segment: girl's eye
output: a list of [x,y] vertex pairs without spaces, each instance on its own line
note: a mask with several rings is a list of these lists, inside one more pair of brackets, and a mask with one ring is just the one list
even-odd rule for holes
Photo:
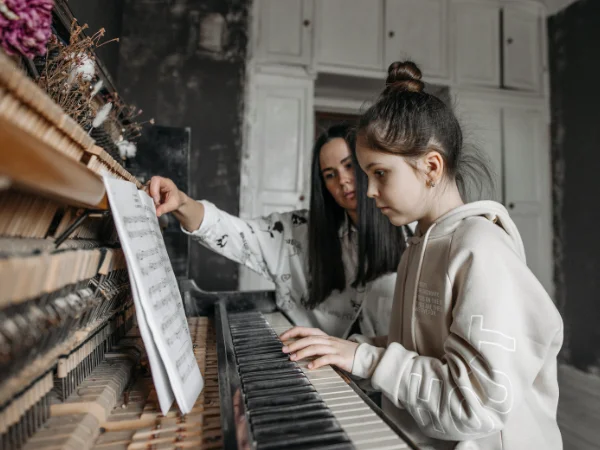
[[347,163],[345,167],[348,169],[351,169],[353,166],[353,164],[351,163]]
[[333,172],[329,172],[324,175],[324,179],[330,179],[334,178],[334,174]]
[[376,170],[375,172],[374,170],[374,175],[379,178],[383,177],[384,175],[384,171],[382,170]]

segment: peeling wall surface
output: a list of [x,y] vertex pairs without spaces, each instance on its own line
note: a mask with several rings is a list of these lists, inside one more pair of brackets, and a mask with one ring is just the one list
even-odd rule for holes
[[600,220],[598,172],[600,165],[600,108],[600,91],[594,87],[600,78],[600,61],[598,57],[598,44],[600,40],[600,3],[596,0],[580,0],[548,20],[551,80],[553,191],[557,299],[565,324],[565,344],[563,348],[563,359],[583,370],[600,369],[600,303],[599,299],[600,283],[600,239],[599,228]]
[[[125,0],[124,5],[119,70],[119,89],[125,99],[143,109],[145,117],[154,117],[158,125],[173,127],[189,127],[191,131],[189,195],[193,198],[210,200],[220,208],[237,216],[239,208],[240,168],[246,49],[248,37],[250,0]],[[237,289],[238,268],[236,264],[194,244],[190,249],[189,276],[197,281],[200,287],[207,290],[224,290]]]

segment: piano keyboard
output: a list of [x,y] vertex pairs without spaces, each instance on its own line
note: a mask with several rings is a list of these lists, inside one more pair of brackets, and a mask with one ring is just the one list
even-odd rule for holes
[[307,370],[308,361],[292,362],[281,350],[282,344],[277,336],[292,326],[281,313],[264,314],[256,312],[228,313],[233,346],[236,355],[237,367],[245,400],[246,410],[257,449],[321,449],[336,450],[355,448],[359,450],[373,449],[386,450],[410,448],[408,444],[394,432],[388,424],[368,406],[358,393],[333,369],[329,366],[314,370]]

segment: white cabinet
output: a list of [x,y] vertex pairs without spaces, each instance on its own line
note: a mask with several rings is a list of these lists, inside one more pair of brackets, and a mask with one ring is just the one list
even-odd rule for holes
[[316,52],[317,70],[349,74],[353,71],[376,71],[381,74],[383,67],[383,0],[316,0]]
[[287,64],[306,65],[310,63],[312,54],[313,16],[314,0],[259,0],[257,9],[258,21],[256,29],[256,55],[258,61]]
[[504,173],[503,169],[502,124],[502,108],[494,103],[474,100],[459,101],[457,114],[463,128],[465,149],[469,149],[473,147],[488,159],[493,175],[493,192],[469,192],[468,200],[491,199],[503,203],[503,183]]
[[[253,106],[249,113],[246,136],[247,144],[244,150],[242,166],[240,206],[240,217],[249,218],[308,207],[311,150],[313,141],[314,124],[313,100],[314,82],[312,78],[304,77],[294,77],[260,73],[254,75],[249,94],[249,104]],[[240,289],[247,290],[273,288],[270,283],[243,267],[240,271]]]
[[548,126],[543,112],[516,107],[503,109],[503,125],[505,180],[505,203],[521,234],[525,248],[528,265],[549,293],[553,295],[551,188],[550,178],[551,168],[549,155]]
[[516,6],[505,6],[503,10],[503,83],[504,87],[518,89],[534,91],[539,90],[541,83],[542,68],[541,25],[542,16],[536,10],[526,9]]
[[[458,117],[464,132],[464,140],[466,149],[472,144],[485,153],[491,161],[497,187],[496,194],[491,198],[505,205],[520,233],[524,244],[528,265],[550,295],[554,294],[553,277],[551,189],[550,176],[551,172],[547,117],[540,102],[537,107],[529,106],[527,101],[514,101],[503,102],[494,96],[482,98],[476,94],[464,94],[456,100]],[[469,200],[478,199],[472,196]]]
[[386,0],[385,7],[385,69],[394,61],[410,59],[419,65],[425,77],[443,80],[450,78],[448,50],[449,46],[448,31],[448,0]]
[[455,76],[457,84],[500,88],[500,6],[492,2],[488,2],[469,0],[453,0],[452,5],[452,20],[454,33],[455,63]]

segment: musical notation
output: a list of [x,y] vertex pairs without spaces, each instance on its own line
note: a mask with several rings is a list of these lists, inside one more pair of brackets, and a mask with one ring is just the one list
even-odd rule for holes
[[150,287],[148,291],[150,296],[162,291],[164,289],[170,284],[170,281],[165,278],[163,278],[160,282]]
[[152,248],[148,250],[144,250],[136,252],[136,257],[138,261],[142,261],[147,258],[156,255],[160,253],[160,249],[158,248]]
[[167,306],[175,301],[174,296],[172,292],[169,292],[168,294],[158,300],[156,300],[153,304],[153,309],[156,311],[160,310]]
[[123,221],[126,225],[138,223],[147,223],[148,221],[147,216],[145,215],[140,215],[136,216],[127,216],[123,218]]
[[169,316],[162,322],[161,327],[163,333],[168,329],[170,328],[173,323],[177,320],[178,320],[179,316],[180,309],[182,308],[182,304],[181,303],[176,306],[176,311]]
[[142,238],[148,236],[154,236],[156,235],[156,231],[152,229],[143,229],[141,230],[127,231],[128,236],[133,239],[138,238]]
[[162,256],[158,261],[151,262],[147,266],[143,266],[141,269],[143,275],[146,276],[152,272],[162,267],[167,273],[172,272],[172,268],[169,263],[170,261],[168,257]]
[[168,345],[173,345],[175,342],[180,340],[186,337],[189,333],[189,331],[184,320],[180,318],[178,323],[179,327],[177,329],[167,340]]

